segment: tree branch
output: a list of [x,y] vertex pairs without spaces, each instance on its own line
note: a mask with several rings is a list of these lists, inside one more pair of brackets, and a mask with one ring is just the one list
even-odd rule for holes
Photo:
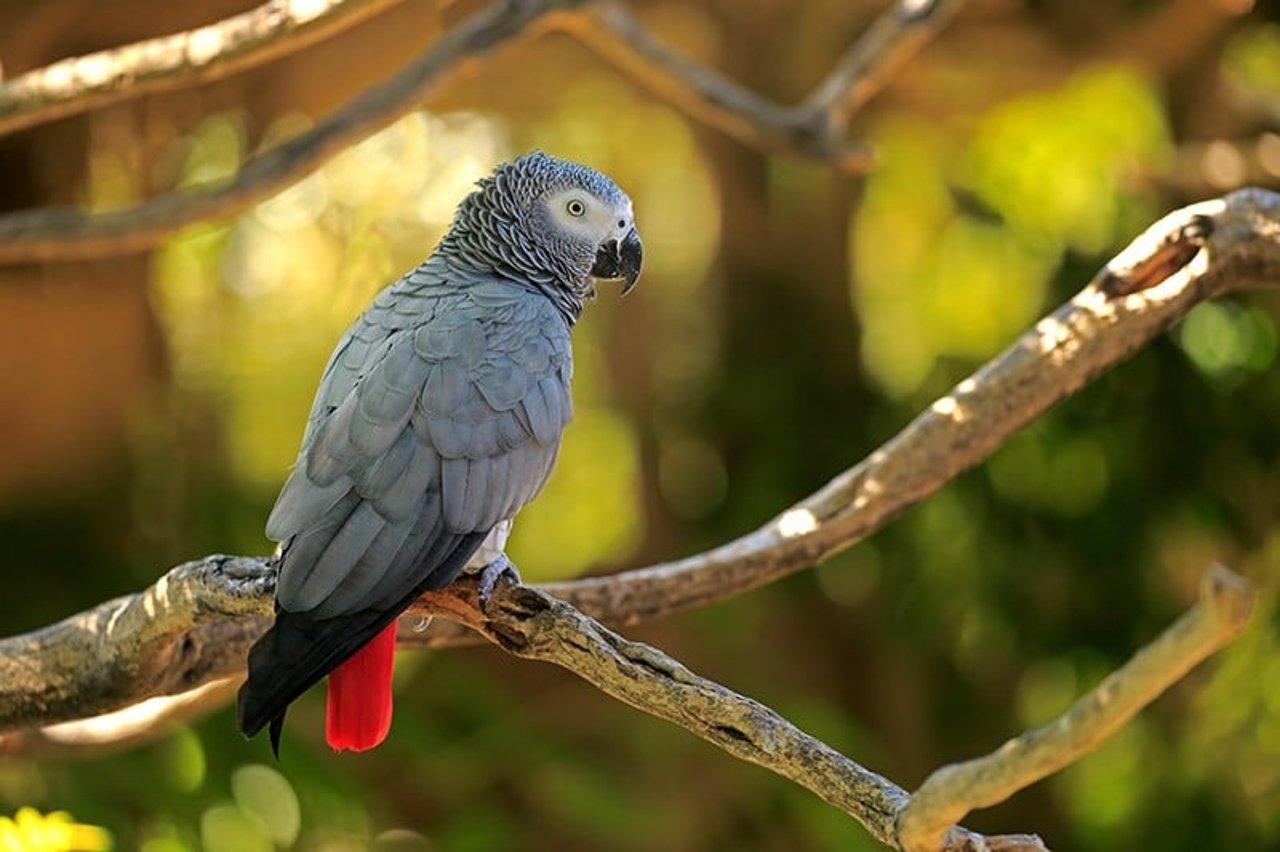
[[[248,161],[231,181],[215,186],[174,192],[123,210],[94,214],[71,208],[47,208],[0,215],[0,264],[78,259],[148,250],[185,225],[239,213],[315,171],[339,152],[408,112],[455,74],[468,69],[481,57],[530,30],[567,32],[674,106],[750,145],[823,160],[848,172],[869,165],[867,148],[846,141],[847,124],[854,110],[887,81],[889,72],[911,55],[947,20],[962,0],[901,0],[860,38],[804,105],[795,109],[779,106],[668,48],[648,32],[620,3],[602,0],[499,0],[446,33],[417,59],[389,81],[367,91],[305,133]],[[264,52],[294,43],[288,36],[318,38],[328,31],[315,24],[315,29],[282,29],[273,39],[264,37],[256,48],[229,49],[221,74],[236,70],[235,62],[259,61]],[[330,30],[357,13],[365,15],[396,0],[327,0],[338,18],[327,19]],[[94,73],[116,84],[105,85],[113,99],[135,91],[122,81],[131,72],[128,66]],[[154,85],[177,85],[193,76],[181,67],[163,71],[158,57]],[[108,56],[97,54],[74,61],[96,69],[110,68]],[[204,43],[199,30],[173,37],[175,44]],[[120,49],[140,63],[150,50],[137,45]],[[0,87],[0,133],[4,129],[3,96],[6,89],[31,75]],[[32,74],[60,79],[65,74],[52,67]],[[253,31],[252,27],[237,25],[232,31]],[[228,26],[239,19],[232,18],[213,27]],[[79,107],[69,99],[61,108]],[[264,14],[265,7],[245,15]]]
[[269,62],[333,35],[379,13],[401,0],[270,0],[262,6],[203,27],[59,61],[0,84],[0,135],[93,109],[131,97],[212,81]]
[[0,756],[88,758],[116,752],[154,741],[171,733],[177,725],[200,718],[232,701],[243,679],[242,675],[209,682],[177,695],[157,696],[106,714],[37,728],[28,728],[0,736]]
[[554,0],[512,0],[491,5],[444,34],[428,50],[391,79],[363,94],[306,132],[248,161],[231,181],[207,188],[174,192],[123,210],[93,214],[70,208],[52,208],[18,212],[0,217],[0,263],[64,260],[148,250],[187,224],[237,214],[311,173],[346,148],[408,112],[453,73],[465,70],[469,64],[524,32],[529,23],[546,13]]
[[832,131],[843,133],[855,113],[889,82],[896,73],[945,26],[960,9],[963,0],[901,0],[877,19],[858,41],[849,48],[826,79],[806,98],[799,109],[801,113],[825,118]]
[[1248,622],[1256,596],[1243,579],[1220,566],[1208,572],[1202,581],[1199,602],[1155,640],[1052,723],[1020,735],[984,757],[944,767],[930,775],[898,814],[898,843],[905,852],[931,852],[938,849],[951,826],[974,808],[989,807],[1070,764],[1097,747],[1192,668],[1238,636]]
[[275,575],[265,560],[213,556],[172,569],[145,591],[110,601],[37,631],[0,640],[0,731],[88,718],[116,711],[151,697],[174,695],[244,671],[247,649],[270,625]]
[[[1156,223],[1106,266],[1083,291],[906,426],[896,437],[816,492],[753,532],[705,553],[628,572],[544,585],[543,590],[608,623],[624,626],[726,599],[804,568],[864,538],[983,459],[1020,428],[1155,337],[1202,300],[1231,291],[1280,283],[1280,193],[1243,189],[1226,197],[1177,210]],[[146,592],[107,603],[36,633],[0,641],[0,730],[101,714],[147,697],[175,692],[240,671],[245,649],[265,626],[274,579],[271,566],[261,558],[213,556],[177,567]],[[423,632],[403,631],[405,644],[456,645],[466,634],[455,627],[435,626]],[[1171,251],[1187,265],[1164,280]],[[180,639],[187,645],[184,654],[167,647]],[[1116,290],[1135,291],[1122,297],[1108,294]],[[96,685],[83,684],[91,671]],[[242,626],[229,636],[229,623]]]
[[816,159],[849,173],[865,170],[871,161],[871,151],[864,143],[847,140],[847,128],[852,115],[887,83],[893,73],[949,21],[961,4],[960,0],[900,0],[878,18],[836,64],[831,72],[798,107],[780,105],[671,49],[653,35],[617,0],[587,6],[582,13],[553,16],[550,25],[583,43],[630,78],[696,120],[714,127],[750,147]]
[[1245,580],[1219,566],[1205,574],[1198,603],[1154,641],[1052,723],[1020,736],[986,757],[936,770],[912,795],[802,731],[770,709],[698,675],[655,648],[620,637],[565,602],[530,587],[507,585],[496,592],[486,613],[480,610],[471,579],[422,598],[416,609],[464,625],[515,656],[558,664],[621,702],[682,727],[740,759],[752,762],[796,783],[858,820],[881,843],[904,852],[937,852],[943,850],[1045,849],[1037,836],[984,837],[954,825],[969,811],[997,803],[1092,751],[1197,664],[1233,640],[1246,626],[1256,598]]
[[[656,648],[623,638],[560,599],[528,586],[504,585],[493,594],[487,612],[480,611],[474,580],[468,578],[441,592],[424,595],[417,610],[464,625],[516,657],[552,663],[566,669],[621,702],[686,729],[736,757],[761,766],[796,783],[858,820],[880,842],[897,849],[896,821],[909,799],[904,790],[792,725],[772,709],[698,675]],[[990,849],[1044,849],[1036,837],[986,838],[963,829],[954,829],[933,848],[950,851]]]

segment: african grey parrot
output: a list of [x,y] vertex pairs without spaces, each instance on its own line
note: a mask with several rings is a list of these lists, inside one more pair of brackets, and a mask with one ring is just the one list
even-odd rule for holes
[[563,430],[572,416],[570,332],[599,279],[624,279],[623,295],[635,285],[643,256],[630,201],[612,180],[592,169],[536,152],[500,166],[461,202],[449,231],[429,259],[385,289],[344,334],[325,368],[295,466],[268,519],[267,536],[280,543],[275,623],[250,651],[248,680],[239,693],[239,728],[250,737],[269,724],[275,752],[288,705],[319,679],[330,674],[326,735],[333,748],[369,749],[386,738],[391,716],[390,684],[396,618],[420,593],[446,586],[462,571],[482,571],[483,600],[509,562],[502,553],[515,514],[541,490],[555,462]]

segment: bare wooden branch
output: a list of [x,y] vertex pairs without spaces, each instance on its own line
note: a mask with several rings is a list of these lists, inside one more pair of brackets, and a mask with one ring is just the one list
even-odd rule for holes
[[852,45],[830,73],[801,105],[793,107],[778,104],[671,49],[647,30],[620,1],[614,0],[587,6],[582,13],[553,15],[550,24],[585,44],[632,79],[693,118],[718,129],[750,147],[813,158],[850,173],[864,170],[871,162],[871,150],[864,143],[847,140],[847,128],[852,115],[888,82],[892,74],[950,20],[961,4],[958,0],[898,0]]
[[87,718],[116,711],[151,697],[177,694],[243,672],[248,646],[269,627],[275,576],[264,560],[213,556],[172,569],[145,591],[108,602],[32,633],[0,640],[0,731]]
[[18,212],[0,217],[0,263],[77,259],[147,250],[189,223],[237,214],[316,170],[343,150],[411,110],[452,75],[465,71],[474,61],[523,33],[531,22],[546,13],[556,0],[512,0],[493,4],[471,16],[439,38],[426,52],[387,82],[372,88],[306,132],[248,161],[231,181],[212,187],[174,192],[123,210],[94,214],[71,208],[52,208]]
[[[506,584],[495,592],[486,613],[479,610],[473,581],[467,579],[442,592],[425,595],[419,603],[419,611],[463,624],[513,655],[558,664],[619,701],[682,727],[740,759],[752,762],[796,783],[858,820],[880,842],[897,849],[896,820],[909,798],[901,788],[794,726],[770,708],[698,675],[656,648],[623,638],[561,600],[531,587]],[[957,827],[936,848],[949,851],[993,849],[1044,849],[1037,839],[1026,837],[987,838]]]
[[[601,2],[580,13],[555,15],[549,20],[553,28],[570,35],[607,61],[628,77],[689,116],[721,131],[750,146],[776,151],[803,151],[805,155],[817,154],[820,159],[828,159],[828,152],[813,148],[810,129],[804,126],[797,111],[776,103],[674,50],[658,39],[636,19],[622,2]],[[854,157],[860,161],[865,158],[855,152]]]
[[[693,675],[655,650],[620,639],[591,620],[590,614],[623,625],[719,600],[777,579],[856,542],[987,456],[1016,430],[1145,344],[1204,299],[1251,287],[1280,287],[1280,194],[1246,189],[1169,214],[1123,250],[1081,293],[916,419],[870,457],[760,529],[708,553],[644,569],[535,588],[503,587],[486,616],[479,615],[468,583],[426,598],[408,613],[409,624],[428,613],[453,631],[417,631],[402,621],[403,644],[456,644],[458,626],[478,632],[513,652],[567,666],[613,696],[686,727],[735,754],[790,777],[858,817],[881,839],[889,836],[887,811],[913,849],[1042,849],[1034,837],[986,838],[946,826],[969,808],[997,800],[1068,761],[1111,731],[1188,668],[1228,640],[1247,614],[1247,594],[1219,573],[1199,608],[1070,713],[1063,727],[1034,732],[991,757],[945,771],[920,789],[915,805],[904,803],[899,789],[795,729],[766,708]],[[270,612],[275,568],[264,559],[215,556],[176,568],[145,592],[107,603],[35,633],[0,640],[0,733],[109,713],[154,696],[175,694],[241,673],[247,647],[265,628]],[[1171,256],[1186,264],[1171,273]]]
[[1247,624],[1256,596],[1242,578],[1221,567],[1209,571],[1202,581],[1199,603],[1156,639],[1053,722],[1011,740],[989,755],[936,770],[911,796],[899,815],[898,844],[906,852],[932,852],[943,847],[949,829],[971,810],[999,803],[1018,791],[1072,763],[1098,746],[1196,665],[1234,639]]
[[[760,148],[815,158],[849,172],[869,165],[869,149],[845,138],[849,118],[901,63],[946,22],[962,0],[901,0],[872,26],[800,108],[781,107],[668,48],[648,32],[620,3],[609,0],[499,0],[447,33],[390,81],[372,88],[305,133],[248,161],[233,179],[220,185],[171,193],[122,210],[94,214],[71,208],[36,209],[0,216],[0,263],[70,260],[149,250],[185,225],[237,214],[310,174],[342,150],[415,108],[427,95],[490,51],[527,32],[563,31],[580,40],[643,85],[693,117]],[[224,64],[213,63],[223,74],[305,37],[319,38],[327,31],[317,23],[314,29],[280,27],[277,33],[229,50]],[[131,67],[113,68],[109,57],[97,54],[74,61],[96,69],[90,77],[104,79],[102,97],[128,94],[136,90],[123,82]],[[350,17],[397,0],[327,0],[336,17],[327,19],[330,29]],[[171,68],[157,58],[154,85],[177,85],[191,76],[183,67]],[[154,47],[121,48],[144,65]],[[53,67],[32,74],[59,80],[67,74]],[[173,50],[196,39],[198,31],[177,36]],[[36,120],[40,110],[33,107],[14,114]],[[0,85],[0,133],[4,129],[3,97],[6,87]],[[253,26],[237,25],[232,32],[255,33]],[[69,97],[59,110],[78,107]],[[266,16],[265,7],[245,15]]]
[[154,697],[106,714],[37,728],[28,728],[0,736],[0,756],[88,758],[115,752],[152,742],[170,734],[180,724],[199,718],[230,703],[243,680],[241,675],[212,681],[194,689],[174,695]]
[[877,19],[858,41],[849,48],[830,74],[806,99],[799,109],[802,114],[825,117],[829,132],[844,134],[853,115],[890,81],[901,68],[951,20],[963,3],[952,0],[901,0]]
[[203,27],[59,61],[0,84],[0,135],[99,107],[134,96],[212,81],[268,62],[333,35],[375,15],[401,0],[270,0],[261,6]]

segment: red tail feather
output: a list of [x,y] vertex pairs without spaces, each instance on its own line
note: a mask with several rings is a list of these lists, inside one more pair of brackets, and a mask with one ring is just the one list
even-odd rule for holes
[[388,734],[392,716],[392,677],[397,625],[394,621],[355,654],[330,673],[328,681],[326,727],[326,741],[335,750],[365,751],[379,745]]

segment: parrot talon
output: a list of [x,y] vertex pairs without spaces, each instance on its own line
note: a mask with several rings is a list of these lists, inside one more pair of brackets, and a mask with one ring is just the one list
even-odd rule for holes
[[504,580],[516,586],[522,582],[518,571],[512,562],[503,554],[482,569],[479,576],[478,597],[480,611],[487,616],[491,596],[496,587]]

